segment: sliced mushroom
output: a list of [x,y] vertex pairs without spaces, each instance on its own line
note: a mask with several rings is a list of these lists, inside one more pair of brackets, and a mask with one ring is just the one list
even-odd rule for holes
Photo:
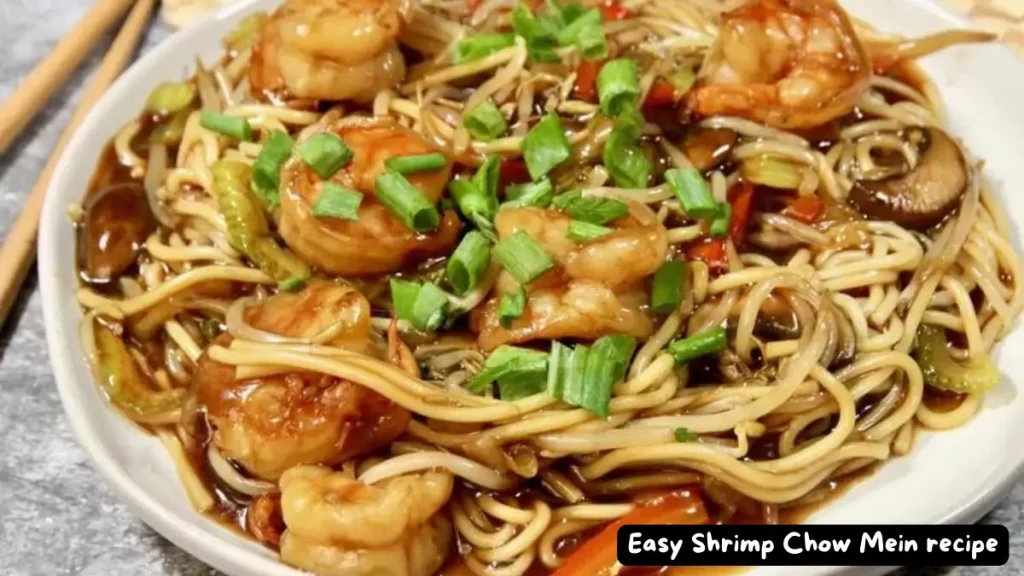
[[135,181],[113,185],[89,196],[84,204],[85,216],[79,232],[79,255],[82,277],[91,283],[106,283],[117,277],[134,264],[138,251],[148,236],[155,228],[156,224],[149,210],[144,188]]
[[862,180],[857,182],[851,191],[849,198],[852,204],[864,215],[872,219],[891,221],[905,227],[917,230],[924,230],[940,222],[956,208],[966,189],[968,178],[966,160],[958,144],[939,128],[926,128],[921,145],[920,161],[914,169],[903,174],[872,181]]

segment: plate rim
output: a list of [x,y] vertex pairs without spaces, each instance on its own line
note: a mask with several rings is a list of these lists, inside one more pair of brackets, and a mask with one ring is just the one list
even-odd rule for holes
[[[71,138],[56,167],[44,200],[38,239],[38,272],[48,353],[63,410],[76,442],[85,453],[90,464],[120,501],[138,518],[177,546],[208,565],[230,574],[268,574],[274,576],[296,576],[303,573],[272,558],[238,546],[213,548],[200,532],[193,532],[181,518],[181,514],[161,504],[129,476],[94,428],[87,411],[78,407],[77,401],[84,388],[75,383],[76,378],[68,352],[80,354],[78,350],[68,351],[61,338],[64,331],[76,328],[66,325],[61,305],[46,304],[60,302],[58,261],[57,226],[68,226],[65,208],[61,203],[59,189],[67,184],[69,171],[76,151],[87,145],[86,135],[95,131],[100,115],[91,113]],[[92,108],[96,111],[110,106],[109,102],[120,99],[144,74],[175,50],[186,46],[190,39],[202,36],[219,22],[236,18],[264,0],[245,0],[219,8],[188,28],[175,32],[132,63]],[[1015,466],[1007,467],[999,478],[985,490],[961,501],[942,516],[937,523],[974,523],[994,508],[1015,486],[1024,473],[1024,453]],[[977,25],[954,11],[931,0],[898,0],[915,6],[957,26],[978,29]],[[871,569],[859,567],[819,567],[815,574],[828,575],[859,573],[881,574],[895,567]],[[1013,53],[1009,47],[1002,45],[1001,49]],[[749,574],[756,576],[759,570],[755,568]]]

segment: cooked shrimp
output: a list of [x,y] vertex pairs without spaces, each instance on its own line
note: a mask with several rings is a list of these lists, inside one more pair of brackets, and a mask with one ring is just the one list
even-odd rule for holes
[[579,244],[568,238],[569,216],[556,211],[533,208],[506,209],[498,213],[495,223],[499,236],[505,238],[522,229],[539,243],[557,264],[557,268],[529,285],[525,313],[505,328],[498,322],[498,311],[501,295],[519,290],[518,283],[504,272],[498,279],[496,295],[473,316],[480,346],[487,351],[505,343],[519,343],[542,338],[549,339],[570,338],[595,339],[607,334],[628,334],[640,338],[650,336],[653,324],[641,308],[645,302],[643,281],[664,263],[668,248],[666,230],[647,207],[638,204],[632,206],[630,215],[612,224],[613,232],[597,240]]
[[872,78],[871,59],[844,11],[834,0],[758,0],[724,15],[717,46],[709,56],[701,73],[701,85],[691,94],[690,107],[703,116],[724,115],[740,116],[783,129],[803,129],[821,125],[851,112]]
[[[457,241],[461,224],[455,211],[444,212],[439,228],[432,233],[422,234],[411,230],[374,198],[376,177],[385,170],[385,160],[397,156],[437,152],[422,137],[391,119],[350,118],[336,122],[328,128],[343,138],[353,153],[352,161],[333,177],[333,181],[364,193],[365,197],[358,211],[358,221],[313,216],[311,207],[318,195],[320,178],[300,160],[294,159],[282,170],[281,218],[279,230],[286,243],[303,260],[325,271],[350,277],[372,275],[394,271],[423,259],[449,252]],[[407,179],[432,203],[436,203],[444,192],[450,173],[449,163],[443,169],[407,175]]]
[[263,24],[260,40],[254,45],[249,78],[253,92],[258,97],[269,95],[304,99],[369,101],[379,92],[401,81],[405,73],[405,62],[396,42],[404,24],[400,0],[288,0]]
[[[196,406],[205,413],[211,426],[212,441],[224,456],[240,465],[253,476],[274,481],[287,469],[300,464],[333,464],[373,450],[392,441],[404,431],[410,417],[408,411],[375,392],[353,383],[317,373],[297,372],[237,381],[234,367],[217,362],[203,354],[192,383]],[[359,333],[368,339],[369,305],[353,288],[324,283],[308,287],[297,295],[278,293],[246,311],[247,322],[256,329],[293,337],[313,331],[312,325],[323,322],[324,318],[317,309],[325,302],[345,302],[347,307],[365,310],[361,316],[338,308],[331,309],[336,315],[361,318],[350,329],[351,334],[341,334],[337,337],[351,343]],[[222,335],[213,344],[229,346],[232,336]],[[309,296],[313,290],[321,296]],[[332,293],[341,296],[323,297]]]
[[357,289],[320,280],[310,282],[305,288],[295,293],[281,292],[256,305],[245,309],[244,317],[247,324],[264,331],[287,337],[310,339],[317,338],[319,342],[344,347],[358,351],[366,351],[370,341],[370,309],[368,301]]
[[449,499],[453,486],[452,475],[442,472],[428,472],[421,475],[397,477],[380,487],[366,485],[347,476],[322,467],[304,466],[294,468],[285,473],[280,480],[282,513],[287,529],[281,540],[281,557],[287,564],[321,575],[428,576],[438,570],[445,560],[452,539],[452,527],[446,515],[440,512]]

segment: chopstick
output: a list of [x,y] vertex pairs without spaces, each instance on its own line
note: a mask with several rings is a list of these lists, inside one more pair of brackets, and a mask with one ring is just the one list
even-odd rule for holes
[[29,75],[19,86],[15,93],[6,100],[0,108],[0,154],[5,153],[11,144],[25,127],[46,103],[52,94],[63,84],[84,58],[90,54],[92,48],[103,34],[128,10],[134,0],[100,0],[92,8]]
[[132,59],[136,48],[147,26],[156,0],[137,0],[87,88],[78,107],[33,188],[21,212],[0,248],[0,328],[5,320],[33,260],[35,244],[43,201],[55,167],[71,137],[97,101]]

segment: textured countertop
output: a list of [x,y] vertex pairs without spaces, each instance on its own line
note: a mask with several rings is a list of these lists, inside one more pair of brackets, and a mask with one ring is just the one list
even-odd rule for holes
[[[217,573],[166,541],[127,511],[100,480],[75,442],[62,412],[49,364],[41,315],[41,303],[33,270],[9,320],[0,333],[0,576],[89,574],[98,576],[159,575],[199,576]],[[86,10],[91,0],[0,0],[0,38],[4,44],[0,65],[0,101],[7,99],[19,82]],[[8,230],[73,110],[87,76],[101,57],[95,53],[6,155],[0,157],[0,237]],[[984,521],[1009,526],[1013,541],[1010,565],[989,569],[936,569],[905,571],[916,576],[953,573],[965,576],[1024,573],[1024,483]],[[1024,0],[948,0],[1002,32],[1009,30],[1009,40],[1024,39]],[[141,49],[148,50],[170,33],[166,25],[155,21]]]

